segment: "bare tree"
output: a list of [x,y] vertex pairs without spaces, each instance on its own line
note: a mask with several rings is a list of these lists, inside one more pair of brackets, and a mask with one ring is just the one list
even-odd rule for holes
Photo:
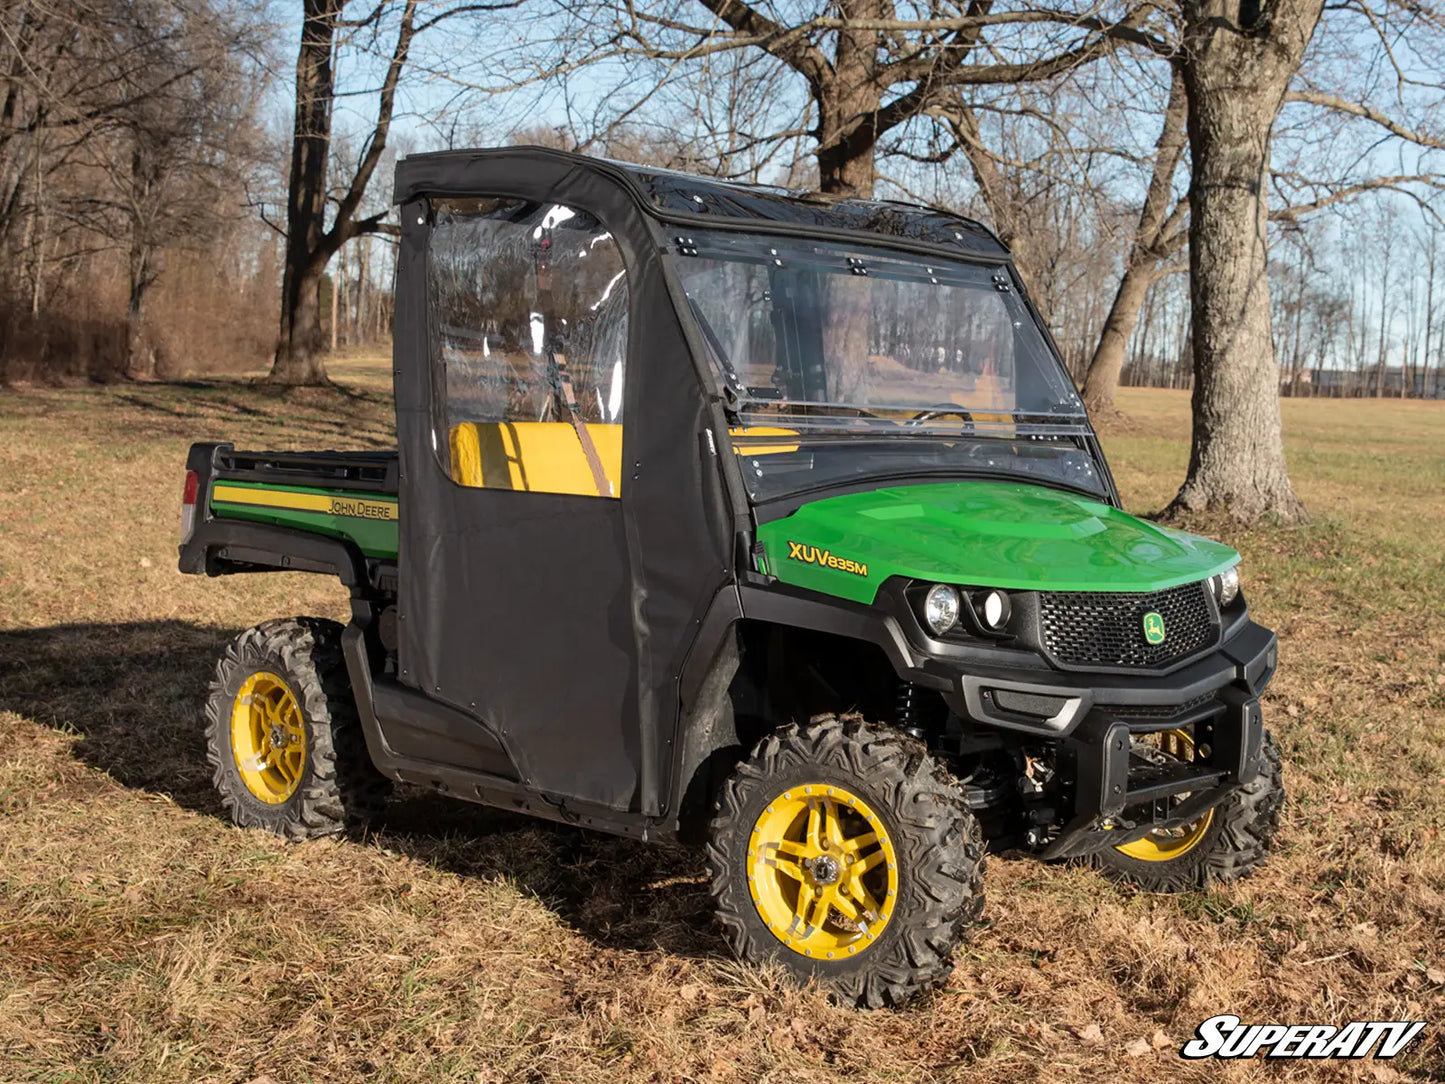
[[[127,373],[132,376],[154,376],[157,351],[146,330],[146,299],[162,273],[158,253],[216,234],[240,210],[226,199],[259,154],[252,121],[256,99],[242,90],[246,74],[235,55],[246,31],[234,31],[210,17],[205,10],[180,9],[166,41],[140,41],[135,52],[144,62],[127,67],[121,78],[123,93],[114,113],[114,132],[100,143],[100,162],[110,177],[119,219],[113,235],[127,248]],[[125,29],[144,40],[148,27],[167,22],[155,4],[147,7],[145,23],[130,23]]]
[[[89,375],[149,374],[155,356],[146,334],[147,300],[164,267],[164,253],[217,237],[242,209],[233,193],[253,159],[256,98],[241,89],[265,85],[255,60],[264,49],[266,30],[256,13],[243,7],[160,0],[82,0],[74,6],[23,0],[0,16],[0,254],[0,300],[9,300],[23,283],[34,340],[45,339],[47,307],[52,329],[86,319],[100,322],[81,337],[90,342],[108,338],[96,288],[119,262],[125,287],[123,333],[103,349],[110,355],[104,373],[92,368]],[[61,304],[63,290],[82,306]]]
[[1427,220],[1420,241],[1421,254],[1427,269],[1427,282],[1423,311],[1421,315],[1423,342],[1419,383],[1421,397],[1431,396],[1433,392],[1430,377],[1432,342],[1438,343],[1442,350],[1442,359],[1445,359],[1445,310],[1445,302],[1437,308],[1437,300],[1445,296],[1445,290],[1437,290],[1437,275],[1441,264],[1440,243],[1440,230],[1436,223]]
[[[1271,222],[1290,227],[1309,216],[1381,190],[1399,193],[1426,206],[1432,192],[1445,190],[1441,167],[1432,165],[1427,155],[1445,149],[1445,139],[1430,119],[1445,88],[1437,71],[1431,80],[1428,65],[1407,66],[1401,41],[1408,35],[1416,41],[1416,53],[1422,57],[1445,46],[1445,26],[1430,8],[1417,3],[1376,9],[1368,0],[1350,0],[1328,8],[1321,28],[1284,97],[1284,106],[1272,132],[1270,178],[1281,204],[1268,211]],[[1133,330],[1126,310],[1107,321],[1096,361],[1086,382],[1086,400],[1094,409],[1111,410],[1118,369],[1111,364],[1118,329]],[[1392,102],[1376,102],[1378,81],[1362,74],[1383,69],[1395,72],[1397,92]],[[1407,162],[1373,153],[1382,140],[1399,150],[1412,147],[1418,156]],[[1135,240],[1118,297],[1127,299],[1128,274],[1149,231],[1145,228]],[[1151,46],[1179,63],[1184,56],[1162,39]],[[1168,216],[1176,226],[1189,206],[1186,197]],[[1143,228],[1158,184],[1151,184],[1141,219]],[[1185,240],[1185,231],[1176,230],[1165,258]],[[1282,139],[1287,149],[1282,161],[1276,148]]]
[[[286,211],[286,238],[279,337],[270,380],[286,385],[326,383],[320,292],[327,264],[351,238],[379,232],[396,233],[396,226],[385,222],[386,210],[363,216],[359,213],[368,187],[386,149],[395,113],[398,88],[416,37],[457,15],[512,9],[520,2],[461,4],[423,9],[421,0],[383,0],[356,19],[346,18],[349,0],[303,0],[303,17],[296,72],[295,114]],[[337,87],[335,61],[344,34],[357,43],[362,32],[369,36],[361,47],[370,52],[389,33],[390,47],[381,51],[382,77],[376,93],[376,116],[352,174],[328,216],[329,161]]]
[[[384,229],[383,214],[358,221],[356,211],[386,144],[394,110],[396,87],[416,30],[417,0],[405,0],[379,98],[376,125],[329,228],[327,224],[328,163],[332,137],[337,34],[344,26],[345,0],[303,0],[303,16],[295,85],[295,114],[287,200],[280,329],[271,380],[286,384],[325,383],[320,292],[326,266],[349,238]],[[386,6],[381,4],[365,21],[379,20]]]
[[1186,144],[1185,123],[1187,103],[1182,75],[1176,69],[1154,154],[1152,174],[1124,262],[1122,274],[1083,383],[1083,397],[1088,410],[1102,417],[1116,412],[1115,396],[1124,364],[1126,348],[1137,324],[1140,308],[1158,274],[1159,263],[1178,252],[1186,240],[1187,201],[1173,201],[1173,182]]
[[[977,88],[960,88],[930,111],[946,137],[941,143],[935,130],[924,153],[909,149],[907,134],[885,148],[885,156],[898,156],[937,169],[960,155],[966,162],[983,214],[1010,252],[1040,311],[1071,342],[1078,339],[1079,326],[1063,327],[1057,307],[1067,292],[1069,275],[1091,263],[1091,248],[1109,231],[1096,228],[1100,219],[1112,216],[1112,208],[1090,176],[1100,151],[1090,140],[1076,147],[1069,136],[1082,123],[1067,104],[1077,97],[1058,85],[1025,84],[983,93]],[[908,191],[901,178],[893,176],[894,185]],[[923,202],[959,203],[956,198]]]
[[638,62],[659,74],[646,94],[704,59],[728,52],[760,52],[799,80],[809,105],[810,128],[756,133],[750,143],[778,142],[806,134],[812,141],[820,191],[832,195],[866,197],[873,193],[879,140],[953,99],[956,88],[1046,82],[1113,51],[1148,19],[1153,7],[1141,4],[1107,16],[1099,6],[1069,13],[1038,7],[999,12],[991,0],[930,3],[913,17],[902,16],[889,0],[838,0],[785,15],[775,8],[739,0],[700,0],[697,5],[682,2],[581,4],[563,1],[575,25],[561,36],[569,47],[535,78],[554,78],[583,65],[612,60]]

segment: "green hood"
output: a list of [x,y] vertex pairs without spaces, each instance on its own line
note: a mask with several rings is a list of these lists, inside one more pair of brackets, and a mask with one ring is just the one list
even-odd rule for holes
[[1238,561],[1238,553],[1222,544],[1145,522],[1090,498],[1026,484],[973,481],[892,487],[818,500],[759,528],[767,572],[783,582],[859,602],[872,603],[881,584],[894,575],[929,581],[1020,590],[1087,591],[1156,591],[1218,574]]

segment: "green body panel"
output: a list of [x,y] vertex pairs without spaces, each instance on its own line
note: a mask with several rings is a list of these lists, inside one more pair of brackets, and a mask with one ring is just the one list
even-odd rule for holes
[[1020,590],[1153,592],[1219,574],[1238,561],[1238,554],[1226,545],[1145,522],[1088,497],[1020,483],[967,481],[893,487],[823,499],[804,505],[788,517],[760,525],[757,536],[764,546],[766,571],[784,583],[870,604],[884,581],[896,575],[927,581]]
[[[213,490],[210,506],[212,516],[272,524],[351,541],[369,558],[396,559],[398,552],[398,521],[355,515],[342,515],[327,511],[267,506],[216,499]],[[354,507],[359,503],[397,507],[397,497],[386,494],[225,480],[218,480],[214,486],[243,489],[256,493],[259,498],[270,493],[283,502],[295,496],[313,495],[344,503],[343,507]]]

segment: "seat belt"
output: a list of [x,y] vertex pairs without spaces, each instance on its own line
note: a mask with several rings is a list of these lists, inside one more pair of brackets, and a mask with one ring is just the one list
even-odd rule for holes
[[607,477],[593,441],[579,410],[564,358],[556,354],[549,345],[547,352],[550,377],[554,391],[561,403],[576,434],[591,472],[599,496],[609,497],[614,495],[611,482]]

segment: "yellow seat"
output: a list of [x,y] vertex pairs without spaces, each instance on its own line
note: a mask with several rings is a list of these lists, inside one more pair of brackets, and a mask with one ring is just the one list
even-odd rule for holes
[[764,426],[753,427],[732,427],[729,431],[731,438],[747,438],[736,448],[741,454],[757,456],[795,452],[800,448],[797,442],[758,443],[756,438],[767,437],[799,437],[798,430]]
[[[454,425],[449,434],[452,479],[460,485],[475,487],[598,496],[598,489],[578,435],[569,422],[479,422]],[[622,424],[589,423],[586,427],[611,488],[610,497],[621,495]]]

